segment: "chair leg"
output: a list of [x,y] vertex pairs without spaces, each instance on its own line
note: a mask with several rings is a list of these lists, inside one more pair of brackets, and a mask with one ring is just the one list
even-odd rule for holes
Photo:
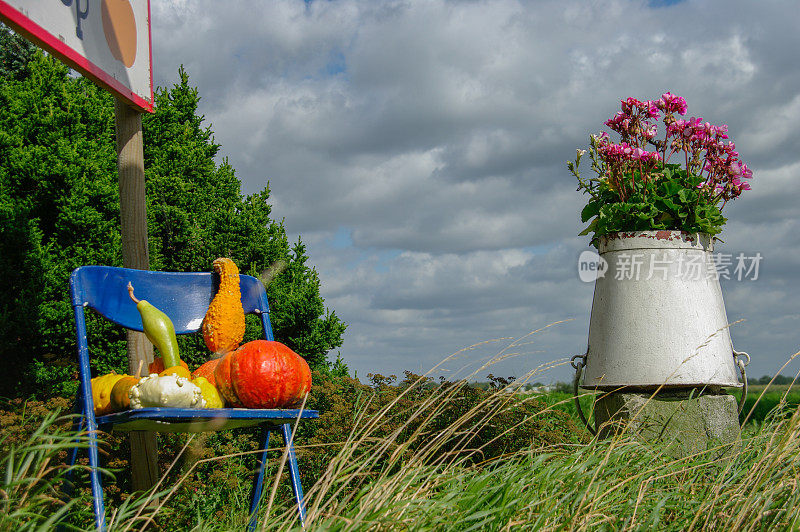
[[[92,497],[92,503],[96,530],[105,531],[105,521],[104,517],[105,511],[102,487],[99,469],[99,459],[97,429],[97,425],[94,419],[93,413],[87,415],[85,402],[79,398],[76,411],[79,415],[73,423],[72,428],[75,433],[87,428],[89,437],[88,448],[88,455],[90,468],[89,475]],[[67,484],[65,493],[70,499],[74,492],[74,484],[71,480],[72,474],[71,469],[66,476]],[[74,466],[79,448],[75,445],[70,452],[69,461],[69,467]]]
[[103,495],[99,467],[99,460],[97,430],[96,424],[91,419],[88,423],[89,429],[89,449],[88,447],[90,469],[89,474],[90,478],[91,490],[93,498],[93,509],[95,517],[95,526],[98,531],[105,531],[105,521],[104,516],[105,512]]
[[[73,498],[75,487],[72,477],[74,472],[73,467],[75,465],[79,448],[77,444],[78,439],[76,435],[75,442],[75,446],[71,450],[69,454],[68,464],[68,468],[64,478],[65,482],[64,491],[64,497],[65,503]],[[79,402],[77,402],[75,410],[75,414],[77,415],[72,424],[72,432],[77,435],[80,432],[84,427],[85,418],[80,410]]]
[[[81,402],[79,399],[76,404],[74,413],[77,415],[72,424],[72,431],[76,436],[73,446],[69,453],[68,460],[68,469],[64,476],[63,498],[62,499],[65,503],[69,503],[73,499],[75,490],[75,482],[73,482],[74,466],[77,460],[77,455],[79,450],[77,434],[84,429],[85,423],[85,418],[80,406]],[[68,529],[62,523],[55,528],[56,532],[63,532]]]
[[299,515],[301,526],[305,526],[306,511],[303,499],[304,497],[294,445],[291,439],[292,433],[292,425],[287,423],[281,426],[285,443],[288,447],[288,462],[290,470],[290,476],[292,487],[298,506]]
[[248,531],[253,532],[256,528],[258,517],[258,511],[263,491],[263,483],[266,466],[267,452],[269,447],[270,427],[265,424],[262,428],[262,435],[263,441],[262,450],[257,456],[257,464],[256,473],[254,477],[252,493],[252,498],[250,510],[250,520],[248,524]]
[[[281,426],[285,444],[289,446],[287,459],[292,487],[298,507],[299,515],[301,526],[305,526],[305,520],[306,512],[303,499],[304,496],[299,473],[299,469],[293,443],[291,440],[292,428],[292,424],[285,424]],[[253,532],[257,526],[258,510],[260,501],[263,490],[263,480],[266,467],[267,452],[269,441],[270,428],[265,425],[264,430],[264,439],[263,450],[258,456],[257,471],[254,477],[253,490],[253,496],[250,511],[250,520],[248,524],[248,531]]]

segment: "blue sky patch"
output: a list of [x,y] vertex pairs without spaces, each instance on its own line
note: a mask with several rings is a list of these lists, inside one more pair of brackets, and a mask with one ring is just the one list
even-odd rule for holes
[[668,7],[676,4],[685,2],[687,0],[648,0],[648,6],[655,8]]

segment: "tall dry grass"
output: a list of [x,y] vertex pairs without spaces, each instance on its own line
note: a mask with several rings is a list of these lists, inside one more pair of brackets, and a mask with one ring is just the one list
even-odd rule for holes
[[[473,409],[441,434],[427,435],[425,444],[412,455],[401,461],[407,442],[396,442],[391,436],[378,439],[369,437],[391,410],[391,404],[371,419],[364,419],[351,434],[323,476],[307,493],[307,528],[313,530],[397,530],[408,529],[455,530],[503,530],[521,527],[538,530],[800,530],[800,412],[779,407],[758,430],[748,432],[739,442],[676,459],[658,445],[643,443],[624,431],[613,438],[584,445],[533,448],[507,455],[488,464],[471,461],[480,448],[470,448],[470,436],[505,408],[513,407],[514,395],[500,389],[487,400],[486,409]],[[269,513],[262,518],[262,530],[285,530],[299,527],[294,507]],[[432,415],[454,397],[445,388],[419,409],[420,415]],[[444,456],[437,452],[446,440],[458,437],[458,447]],[[387,458],[379,476],[371,476],[364,473],[383,457]],[[358,454],[367,445],[371,452]]]
[[[405,423],[396,425],[396,410],[404,394],[412,394],[428,382],[420,378],[395,399],[369,415],[369,399],[360,406],[353,428],[336,449],[316,484],[306,488],[306,530],[652,530],[800,530],[800,489],[800,413],[778,410],[756,430],[747,431],[740,442],[676,460],[657,445],[642,443],[624,432],[611,439],[576,445],[535,446],[484,461],[482,452],[491,441],[477,442],[475,434],[527,399],[508,387],[499,389],[441,430],[429,431],[437,418],[457,397],[462,381],[435,389],[411,412],[403,412]],[[13,459],[2,459],[6,471],[20,471],[5,478],[0,495],[5,512],[2,524],[27,522],[47,526],[68,517],[74,506],[53,507],[51,485],[52,472],[47,471],[47,453],[66,444],[64,439],[51,440],[45,429],[36,433],[28,449],[16,449]],[[274,497],[280,471],[273,468],[274,483],[267,483],[259,521],[261,530],[300,530],[296,505]],[[112,515],[111,530],[140,530],[160,512],[138,498]],[[242,504],[225,519],[198,521],[195,530],[241,530],[247,522],[246,504]],[[162,506],[180,486],[180,480],[172,486],[159,486]],[[515,385],[541,378],[542,367],[520,379]],[[498,356],[506,356],[525,342],[517,341]],[[473,372],[481,375],[494,361],[488,361]],[[517,428],[508,425],[501,435]],[[211,458],[222,461],[234,455]],[[517,423],[528,423],[535,414]],[[182,478],[192,474],[191,467]]]
[[[644,529],[675,530],[788,530],[798,528],[800,464],[800,415],[796,412],[791,417],[772,420],[731,448],[721,457],[718,448],[677,460],[663,453],[658,447],[644,444],[625,434],[606,441],[593,441],[590,445],[549,449],[533,449],[507,456],[490,464],[468,465],[461,459],[428,464],[421,456],[366,482],[360,476],[366,463],[347,459],[358,439],[354,437],[342,450],[341,459],[331,464],[331,474],[308,492],[308,529],[358,530],[365,529],[503,530],[522,526],[538,530],[635,530]],[[284,530],[298,527],[292,507],[264,517],[263,528]]]

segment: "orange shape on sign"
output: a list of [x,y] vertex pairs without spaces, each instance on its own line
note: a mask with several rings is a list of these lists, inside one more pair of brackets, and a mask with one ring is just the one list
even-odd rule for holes
[[101,8],[103,30],[110,50],[113,56],[129,68],[135,63],[137,43],[136,21],[129,0],[103,0]]

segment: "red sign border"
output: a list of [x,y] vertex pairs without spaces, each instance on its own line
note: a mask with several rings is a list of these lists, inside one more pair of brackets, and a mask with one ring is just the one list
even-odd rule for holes
[[150,0],[147,0],[148,20],[148,39],[150,79],[150,101],[137,94],[83,56],[65,44],[4,0],[0,0],[0,18],[14,29],[61,59],[71,67],[80,72],[141,110],[150,113],[154,112],[153,105],[152,47],[150,19]]

